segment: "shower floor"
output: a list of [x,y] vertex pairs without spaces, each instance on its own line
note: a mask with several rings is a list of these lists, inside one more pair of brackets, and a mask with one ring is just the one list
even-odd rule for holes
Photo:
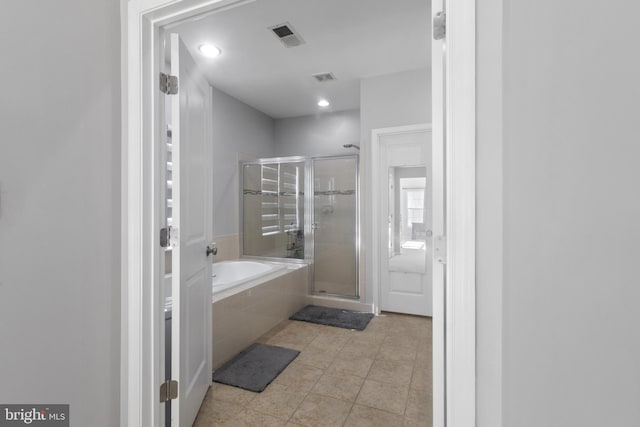
[[253,425],[294,426],[352,425],[383,426],[432,426],[432,325],[431,318],[388,313],[373,318],[364,331],[354,331],[309,323],[288,320],[281,323],[259,339],[260,342],[300,350],[300,355],[260,394],[216,383],[209,389],[194,425],[199,427],[224,425],[233,426]]

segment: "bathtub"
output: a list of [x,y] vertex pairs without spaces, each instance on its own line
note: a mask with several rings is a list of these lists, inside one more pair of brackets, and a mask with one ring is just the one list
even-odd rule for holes
[[224,261],[213,264],[212,273],[212,290],[214,301],[219,299],[242,291],[286,272],[287,266],[286,264],[271,263],[247,260],[233,260],[231,261]]
[[308,290],[308,265],[299,263],[260,262],[242,259],[241,260],[214,262],[212,314],[212,365],[214,370],[230,359],[278,324],[306,305]]

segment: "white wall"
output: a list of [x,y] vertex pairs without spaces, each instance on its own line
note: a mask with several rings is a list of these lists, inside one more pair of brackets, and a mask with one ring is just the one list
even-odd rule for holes
[[[431,123],[431,75],[430,70],[425,68],[386,75],[372,77],[361,80],[360,95],[361,95],[360,126],[362,147],[361,154],[360,181],[362,213],[361,226],[362,230],[361,237],[361,293],[364,297],[364,301],[369,304],[373,302],[372,289],[372,268],[374,261],[369,255],[371,251],[367,237],[371,219],[367,212],[372,212],[371,200],[366,193],[370,191],[369,184],[372,180],[370,164],[371,160],[371,133],[373,129],[424,123]],[[364,278],[364,289],[362,289],[362,278]]]
[[347,149],[342,146],[349,143],[360,145],[360,110],[349,110],[347,111],[320,113],[316,115],[282,119],[275,120],[275,126],[276,156],[296,156],[338,154],[352,154],[357,152],[354,148]]
[[120,332],[120,57],[119,3],[113,0],[37,2],[3,0],[0,16],[0,49],[3,55],[1,76],[5,83],[0,104],[0,309],[0,403],[70,403],[71,425],[114,426],[119,424]]
[[[640,419],[640,330],[638,323],[640,236],[640,184],[638,113],[640,58],[635,53],[640,32],[637,22],[640,4],[616,0],[603,9],[600,2],[571,0],[560,2],[545,1],[534,3],[522,1],[479,3],[478,153],[478,341],[478,426],[495,426],[494,421],[501,417],[503,426],[637,426]],[[495,402],[490,402],[495,364],[488,362],[494,356],[502,359],[501,381],[501,414],[495,414]],[[490,310],[497,308],[491,297],[502,300],[502,323],[490,320]],[[502,16],[502,34],[489,26]],[[504,219],[502,225],[489,215],[494,212]],[[501,328],[502,343],[495,341],[496,331]],[[503,75],[500,84],[492,71]],[[487,239],[503,240],[494,245]]]
[[237,234],[239,226],[239,190],[237,153],[240,152],[257,158],[264,157],[271,157],[275,156],[274,131],[274,122],[272,118],[223,92],[214,88],[213,99],[213,133],[214,155],[214,207],[213,211],[214,219],[214,236]]

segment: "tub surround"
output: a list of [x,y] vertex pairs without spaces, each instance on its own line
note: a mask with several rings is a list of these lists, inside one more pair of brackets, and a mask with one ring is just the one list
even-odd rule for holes
[[287,264],[287,269],[283,270],[273,278],[269,278],[264,282],[243,290],[225,298],[214,302],[212,308],[212,321],[213,369],[216,369],[271,329],[307,304],[309,270],[306,264]]

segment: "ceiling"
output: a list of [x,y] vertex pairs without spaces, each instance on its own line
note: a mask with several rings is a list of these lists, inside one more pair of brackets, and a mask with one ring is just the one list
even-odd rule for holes
[[[276,119],[314,114],[318,113],[317,101],[322,98],[329,100],[331,105],[322,111],[338,111],[359,108],[360,78],[426,67],[430,67],[430,0],[258,0],[247,4],[177,25],[168,31],[179,34],[213,86]],[[307,43],[287,49],[268,27],[288,22]],[[204,58],[196,48],[203,43],[213,44],[223,51],[217,58]],[[335,81],[318,83],[311,75],[331,71],[336,77]]]

